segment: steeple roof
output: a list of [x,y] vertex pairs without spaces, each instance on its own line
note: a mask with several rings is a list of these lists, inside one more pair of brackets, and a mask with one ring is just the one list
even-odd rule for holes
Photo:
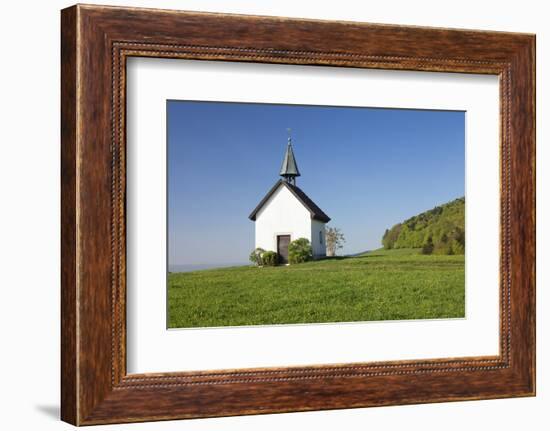
[[287,147],[281,167],[279,175],[285,177],[295,177],[300,176],[300,174],[295,158],[293,151],[291,139],[289,136]]

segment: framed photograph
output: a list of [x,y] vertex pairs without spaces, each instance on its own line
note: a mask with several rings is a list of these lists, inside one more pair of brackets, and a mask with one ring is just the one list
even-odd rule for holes
[[62,420],[83,425],[529,396],[535,395],[535,35],[523,34],[81,5],[62,10],[62,155]]

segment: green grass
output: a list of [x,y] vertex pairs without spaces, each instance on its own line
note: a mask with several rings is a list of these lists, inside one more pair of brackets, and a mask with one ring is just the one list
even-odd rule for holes
[[417,249],[398,249],[394,250],[377,250],[358,257],[339,257],[288,266],[258,268],[247,266],[168,274],[169,328],[335,322],[464,317],[465,303],[464,255],[421,255]]

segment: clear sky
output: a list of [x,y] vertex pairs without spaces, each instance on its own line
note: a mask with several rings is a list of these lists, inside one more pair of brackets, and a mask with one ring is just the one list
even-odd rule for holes
[[351,254],[381,247],[381,238],[385,230],[411,216],[464,195],[465,185],[465,112],[232,103],[167,101],[168,179],[168,232],[170,265],[183,265],[245,263],[254,245],[254,223],[247,217],[277,180],[287,141],[287,128],[291,128],[295,155],[301,175],[296,184],[332,218],[330,225],[341,228],[346,238],[346,244],[339,254]]

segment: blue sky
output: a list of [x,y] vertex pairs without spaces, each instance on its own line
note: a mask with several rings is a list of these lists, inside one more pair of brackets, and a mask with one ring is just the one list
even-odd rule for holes
[[277,180],[287,141],[287,128],[291,128],[295,155],[302,176],[297,179],[297,185],[331,217],[330,225],[341,228],[347,240],[341,255],[379,248],[384,230],[413,215],[464,195],[465,179],[465,112],[232,103],[167,101],[168,187],[168,217],[169,265],[225,264],[247,262],[249,253],[254,248],[254,223],[247,218],[249,214]]

